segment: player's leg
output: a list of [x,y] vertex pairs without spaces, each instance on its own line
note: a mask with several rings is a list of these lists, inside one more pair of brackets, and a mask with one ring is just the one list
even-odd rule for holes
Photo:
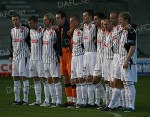
[[12,105],[19,105],[20,103],[20,94],[21,84],[19,74],[19,69],[18,65],[19,61],[17,60],[13,60],[12,63],[12,75],[14,83],[14,92],[15,100],[9,104]]
[[[77,99],[76,90],[76,81],[72,81],[74,82],[71,82],[72,92],[72,98],[73,106],[75,104]],[[68,60],[67,65],[67,71],[70,77],[70,82],[71,80],[71,66],[72,54],[69,54],[68,57],[67,62]],[[69,79],[68,78],[68,80],[69,80]]]
[[60,81],[60,74],[59,67],[60,67],[59,63],[56,63],[52,64],[51,68],[53,80],[54,85],[55,85],[56,99],[56,106],[58,107],[62,105],[62,85]]
[[30,58],[26,57],[22,59],[21,60],[19,66],[19,73],[22,79],[23,83],[23,98],[22,105],[28,105],[28,101],[29,89],[29,79],[28,81],[29,77],[29,59]]
[[34,86],[35,93],[36,99],[36,101],[28,105],[32,105],[30,106],[35,105],[40,105],[41,103],[41,78],[38,77],[38,71],[37,67],[38,65],[37,61],[30,60],[29,69],[29,73],[31,78],[33,78]]
[[[44,69],[45,77],[47,78],[48,86],[49,94],[48,92],[49,95],[47,96],[51,97],[51,102],[50,106],[53,106],[54,105],[55,107],[56,103],[56,95],[55,86],[53,82],[52,76],[51,75],[51,71],[50,64],[44,64]],[[48,100],[49,100],[49,99],[48,98]]]
[[119,59],[119,55],[114,55],[114,58],[112,62],[110,60],[110,66],[111,70],[110,68],[111,75],[111,79],[113,80],[111,80],[113,84],[112,86],[113,90],[112,89],[112,94],[110,102],[108,106],[108,108],[103,109],[107,111],[108,109],[109,111],[109,107],[111,109],[115,108],[117,101],[118,101],[121,94],[121,81],[120,74]]
[[49,89],[48,78],[42,77],[41,78],[42,82],[44,86],[44,91],[45,99],[43,103],[44,104],[39,105],[42,106],[46,106],[44,107],[49,106],[50,106],[49,101],[49,95],[50,95],[49,91],[50,93]]
[[125,69],[125,80],[128,90],[128,97],[129,101],[128,99],[129,103],[128,101],[129,107],[129,108],[123,112],[134,112],[135,110],[135,104],[136,90],[134,84],[135,80],[134,76],[135,77],[134,73],[135,75],[135,69],[134,65],[128,65],[128,67],[129,68]]
[[44,86],[44,91],[45,99],[43,103],[44,104],[39,105],[42,106],[46,106],[44,107],[49,106],[50,106],[49,101],[49,89],[48,80],[47,82],[48,77],[46,77],[45,72],[45,66],[43,62],[44,61],[38,61],[38,75],[41,79]]
[[65,105],[68,106],[71,104],[72,104],[72,89],[70,80],[70,76],[68,74],[66,66],[68,61],[66,60],[68,55],[63,53],[63,54],[60,59],[60,67],[61,75],[62,75],[65,86],[65,92],[67,97],[67,101]]
[[93,76],[94,74],[93,79],[93,83],[95,86],[95,105],[98,109],[100,106],[100,99],[102,94],[104,94],[105,90],[101,82],[102,74],[101,68],[102,69],[101,67],[100,69],[100,63],[99,63],[97,64],[96,65],[94,71],[94,73]]
[[76,60],[73,65],[74,65],[74,71],[76,71],[76,76],[73,78],[76,78],[77,76],[76,83],[76,89],[77,97],[76,108],[80,108],[82,105],[82,100],[84,96],[83,94],[82,96],[82,87],[83,81],[82,83],[80,79],[84,78],[83,77],[83,55],[79,55],[81,56],[77,56],[76,59]]
[[[76,80],[77,76],[78,64],[77,62],[78,58],[77,56],[73,56],[71,62],[71,79],[72,91],[72,95],[74,104],[76,104],[77,100],[77,99],[76,90],[75,92],[76,88]],[[72,105],[72,106],[68,106],[69,108],[73,106],[75,105]]]
[[94,97],[95,85],[93,83],[93,74],[96,63],[96,53],[89,53],[88,61],[89,73],[87,80],[88,92],[88,103],[89,107],[94,107]]

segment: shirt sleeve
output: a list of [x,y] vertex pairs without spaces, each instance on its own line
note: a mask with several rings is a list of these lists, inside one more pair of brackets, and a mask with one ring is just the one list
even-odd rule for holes
[[10,53],[9,57],[13,57],[13,51],[12,38],[10,33]]
[[134,29],[134,28],[131,27],[128,31],[127,41],[127,45],[134,46],[136,46],[136,33]]

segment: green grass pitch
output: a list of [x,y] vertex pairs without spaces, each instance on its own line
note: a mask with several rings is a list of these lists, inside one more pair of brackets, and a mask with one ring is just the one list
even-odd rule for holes
[[[150,117],[150,76],[140,76],[138,79],[138,83],[136,83],[136,89],[137,93],[136,98],[136,111],[132,113],[114,112],[101,112],[100,110],[94,109],[69,109],[64,107],[54,108],[49,107],[29,106],[12,106],[7,104],[14,99],[13,88],[13,82],[11,78],[10,77],[6,78],[4,78],[0,77],[0,116],[3,117]],[[30,88],[29,101],[30,103],[36,100],[35,99],[35,98],[33,86],[33,82],[34,81],[30,80]],[[63,103],[66,102],[64,90],[63,88]],[[42,94],[42,98],[44,101],[44,94]]]

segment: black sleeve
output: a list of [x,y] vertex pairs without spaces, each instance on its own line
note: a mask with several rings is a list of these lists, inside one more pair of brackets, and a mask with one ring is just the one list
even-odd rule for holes
[[81,46],[84,50],[84,45],[85,44],[81,43]]
[[25,37],[25,42],[26,42],[29,48],[30,51],[31,49],[31,42],[30,33],[30,29],[28,25],[22,24],[22,26],[24,26],[29,29],[29,32],[26,38]]
[[97,48],[97,37],[98,28],[96,26],[95,36],[93,37],[93,41],[95,41],[96,39],[96,43],[94,43],[96,48]]
[[30,31],[29,29],[29,34],[28,35],[25,39],[25,41],[27,44],[29,48],[30,51],[31,49],[31,40],[30,35]]
[[69,47],[70,45],[70,36],[67,34],[70,29],[69,26],[70,25],[66,23],[66,24],[63,29],[64,29],[62,37],[62,43],[63,47]]
[[57,30],[56,33],[56,37],[57,37],[55,45],[54,43],[54,48],[56,52],[58,55],[59,56],[63,55],[62,54],[61,43],[60,31]]
[[11,38],[10,43],[10,53],[9,57],[13,57],[13,51],[12,38],[10,34],[10,40]]
[[128,45],[135,46],[136,44],[136,33],[134,28],[130,28],[128,31],[127,42]]
[[127,39],[127,43],[124,44],[124,47],[127,51],[128,53],[131,46],[136,46],[136,33],[134,28],[132,26],[128,31]]

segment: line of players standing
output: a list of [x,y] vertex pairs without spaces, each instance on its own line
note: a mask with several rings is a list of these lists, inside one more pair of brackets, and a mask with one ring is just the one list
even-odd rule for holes
[[[62,86],[59,80],[61,74],[64,82],[67,99],[65,106],[78,108],[83,107],[93,108],[94,107],[101,108],[102,111],[108,111],[116,109],[123,109],[124,112],[135,112],[135,99],[136,91],[134,86],[134,82],[137,82],[136,61],[136,31],[135,33],[136,26],[131,23],[131,15],[127,12],[123,12],[119,14],[116,12],[111,12],[109,18],[100,12],[94,13],[91,9],[83,11],[83,23],[80,23],[80,19],[78,15],[74,15],[70,17],[70,24],[67,20],[66,14],[62,11],[57,12],[55,18],[50,12],[43,17],[44,28],[38,25],[38,18],[34,16],[29,17],[28,22],[29,27],[26,25],[20,23],[20,17],[17,13],[12,16],[12,22],[14,26],[11,31],[11,43],[12,53],[9,59],[12,63],[12,74],[14,82],[14,88],[15,100],[10,105],[28,105],[28,101],[29,87],[29,83],[28,79],[29,77],[33,78],[36,98],[36,101],[30,104],[29,105],[35,105],[57,107],[62,106]],[[41,81],[43,81],[45,98],[44,102],[41,101]],[[23,82],[23,101],[20,101],[20,95],[21,85],[20,78]],[[105,82],[105,88],[103,87],[102,80]],[[56,20],[58,27],[54,25]],[[49,102],[49,97],[51,97],[51,102]]]

